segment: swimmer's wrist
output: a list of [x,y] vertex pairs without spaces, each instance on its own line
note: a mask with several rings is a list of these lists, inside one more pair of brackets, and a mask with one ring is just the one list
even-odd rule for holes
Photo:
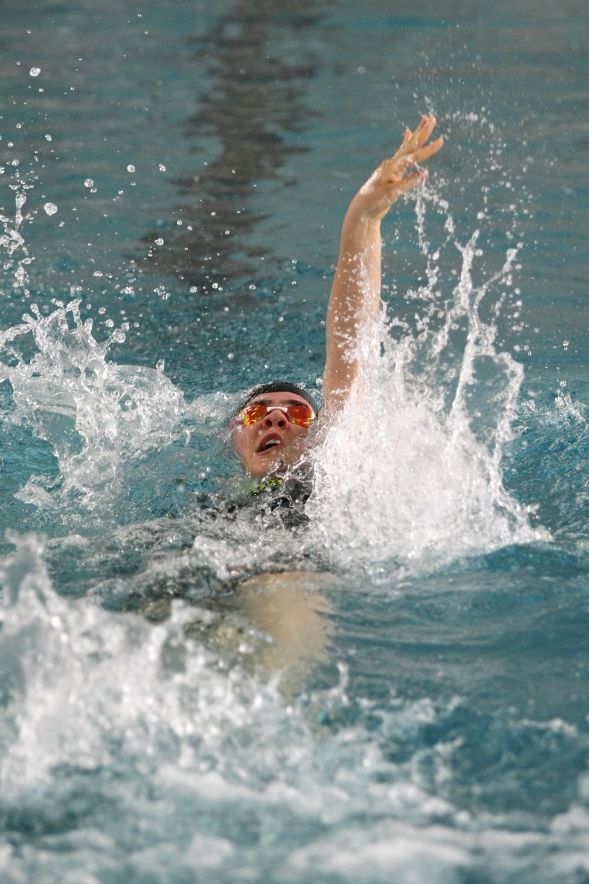
[[381,215],[370,214],[365,207],[351,205],[345,217],[342,229],[342,239],[348,239],[352,238],[355,240],[369,240],[380,234],[381,219]]

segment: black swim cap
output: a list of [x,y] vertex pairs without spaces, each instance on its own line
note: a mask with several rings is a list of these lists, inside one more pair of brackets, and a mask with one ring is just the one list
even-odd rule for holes
[[242,411],[250,401],[257,397],[266,393],[283,392],[288,392],[296,394],[305,400],[313,409],[316,414],[318,410],[316,403],[307,391],[298,385],[283,381],[274,381],[269,383],[260,385],[252,389],[240,403],[236,410],[236,414]]

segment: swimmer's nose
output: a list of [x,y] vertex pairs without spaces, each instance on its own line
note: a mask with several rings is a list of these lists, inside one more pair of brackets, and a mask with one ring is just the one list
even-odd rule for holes
[[276,409],[268,412],[267,413],[262,422],[264,428],[268,429],[276,427],[284,430],[288,425],[288,420],[283,411]]

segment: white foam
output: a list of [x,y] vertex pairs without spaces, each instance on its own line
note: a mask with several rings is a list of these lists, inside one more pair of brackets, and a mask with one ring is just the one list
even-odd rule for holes
[[[184,405],[183,394],[159,371],[148,367],[119,365],[109,359],[111,347],[125,340],[125,326],[114,330],[105,341],[100,342],[94,337],[92,319],[82,320],[77,299],[45,316],[33,305],[30,314],[23,315],[23,323],[0,334],[0,376],[11,383],[15,408],[6,418],[29,426],[37,436],[49,442],[58,461],[60,477],[58,491],[53,497],[56,510],[67,505],[68,497],[75,498],[77,505],[90,510],[108,501],[119,490],[121,465],[167,443],[176,437]],[[19,493],[22,500],[47,507],[51,499],[37,476]],[[33,357],[22,356],[32,337],[34,345]]]
[[[428,257],[428,285],[422,295],[424,305],[413,330],[405,323],[400,340],[394,341],[395,325],[382,316],[367,327],[358,350],[359,376],[346,407],[316,451],[316,492],[309,508],[324,548],[338,567],[378,569],[378,564],[396,562],[401,569],[431,570],[467,554],[482,553],[507,544],[545,539],[547,533],[530,527],[527,510],[505,491],[500,464],[505,444],[512,438],[511,428],[523,374],[522,366],[496,344],[495,310],[488,310],[484,320],[480,305],[509,274],[517,252],[508,248],[503,264],[484,282],[475,286],[471,274],[477,246],[476,232],[465,245],[457,244],[460,260],[456,284],[440,315],[440,298],[432,290],[437,283],[434,259],[422,234],[420,239]],[[423,223],[423,210],[418,207],[418,226]],[[447,242],[454,249],[453,235]]]

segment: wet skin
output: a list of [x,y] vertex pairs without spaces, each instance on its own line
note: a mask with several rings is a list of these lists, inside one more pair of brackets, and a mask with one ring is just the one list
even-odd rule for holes
[[[268,412],[260,422],[246,426],[239,424],[233,429],[232,436],[233,446],[241,461],[243,467],[251,476],[260,477],[281,467],[295,463],[304,452],[309,429],[290,422],[286,414],[278,410],[273,410]],[[253,399],[251,403],[260,402],[268,406],[286,406],[290,404],[307,404],[304,399],[291,392],[276,392],[263,394]]]

